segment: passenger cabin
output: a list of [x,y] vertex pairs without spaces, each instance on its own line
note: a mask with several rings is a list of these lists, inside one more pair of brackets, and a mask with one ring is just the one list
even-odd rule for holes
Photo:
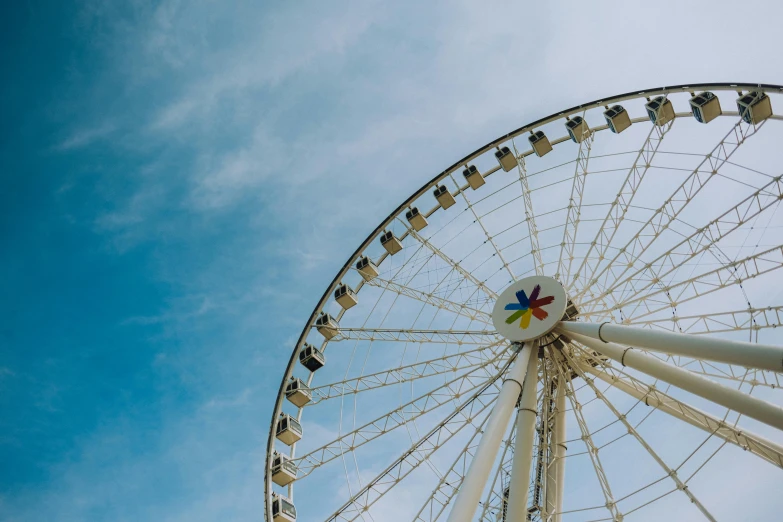
[[293,503],[287,497],[273,493],[272,498],[272,512],[273,522],[296,522],[296,510]]
[[273,454],[273,458],[271,464],[272,481],[279,486],[286,486],[297,479],[297,467],[290,459],[282,454],[275,451]]
[[772,115],[772,110],[770,98],[764,93],[759,91],[752,91],[740,96],[737,100],[737,105],[739,113],[745,121],[750,124],[757,124],[767,119]]
[[484,178],[482,175],[474,165],[471,165],[466,167],[463,171],[463,175],[472,189],[475,190],[485,184]]
[[574,320],[579,313],[576,307],[570,299],[568,299],[566,309],[563,316],[560,321]]
[[428,225],[426,218],[420,213],[417,207],[412,207],[406,212],[405,216],[407,220],[415,231],[420,231]]
[[576,116],[573,118],[567,120],[565,126],[572,141],[576,143],[580,143],[590,136],[590,129],[586,121],[580,116]]
[[341,307],[345,310],[349,309],[357,304],[357,297],[355,292],[351,288],[344,284],[340,284],[335,290],[334,295],[335,299]]
[[613,133],[618,134],[625,130],[631,126],[631,120],[628,113],[625,108],[620,105],[615,105],[611,107],[607,107],[607,109],[603,114],[607,122],[609,128]]
[[650,121],[657,126],[662,126],[670,122],[675,118],[675,114],[672,102],[664,96],[658,96],[648,102],[645,106]]
[[402,244],[392,231],[387,231],[380,235],[380,241],[382,245],[389,254],[393,255],[397,253],[402,250],[403,246]]
[[539,130],[535,132],[531,131],[531,135],[527,138],[537,156],[542,157],[546,154],[553,150],[553,148],[550,142],[544,132]]
[[506,172],[513,170],[517,165],[516,157],[509,148],[504,146],[505,147],[500,148],[495,152],[495,156],[502,169]]
[[689,101],[694,118],[701,123],[708,123],[722,114],[719,98],[711,92],[706,91],[693,97]]
[[433,193],[436,199],[440,205],[444,210],[447,209],[455,204],[455,199],[444,185],[440,185],[435,188]]
[[311,401],[312,397],[311,393],[304,381],[292,376],[285,389],[285,393],[286,397],[291,403],[300,408],[304,406]]
[[323,335],[325,339],[329,340],[336,336],[339,332],[339,326],[335,319],[326,313],[323,313],[316,319],[315,324],[316,328],[321,335]]
[[365,281],[370,281],[375,278],[379,275],[379,271],[377,267],[368,257],[364,256],[357,261],[356,266],[357,271],[361,274]]
[[276,436],[278,440],[289,446],[299,441],[302,437],[302,429],[300,424],[297,419],[287,414],[281,413],[276,426]]
[[312,345],[305,343],[299,354],[300,363],[310,371],[314,372],[321,368],[325,365],[326,359],[324,354]]

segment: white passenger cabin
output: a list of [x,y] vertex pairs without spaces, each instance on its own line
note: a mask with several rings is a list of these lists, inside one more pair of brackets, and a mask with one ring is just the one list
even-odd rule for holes
[[572,141],[576,143],[580,143],[590,136],[590,129],[586,121],[580,116],[576,116],[573,118],[567,120],[565,126]]
[[474,191],[485,184],[485,181],[483,176],[474,165],[471,165],[466,167],[463,171],[463,175],[470,186]]
[[355,292],[351,288],[344,284],[340,284],[335,290],[334,295],[335,299],[341,307],[345,310],[349,309],[357,304],[358,300]]
[[515,156],[508,147],[504,146],[505,147],[500,148],[495,152],[495,156],[502,169],[506,172],[513,170],[517,165],[517,161]]
[[335,319],[333,319],[328,313],[323,313],[316,319],[315,326],[319,333],[324,336],[325,339],[329,340],[336,336],[339,332],[339,326]]
[[402,243],[399,240],[392,231],[385,231],[380,237],[380,241],[382,245],[389,254],[393,255],[401,251],[403,247]]
[[272,498],[272,512],[273,522],[296,522],[296,510],[292,501],[285,497],[284,496],[273,493]]
[[435,188],[433,193],[436,199],[440,205],[442,209],[447,209],[455,204],[455,199],[444,185],[440,185]]
[[739,113],[746,122],[755,125],[769,118],[772,114],[772,110],[770,98],[764,93],[759,91],[752,91],[740,96],[737,100],[737,105]]
[[302,380],[292,376],[285,388],[285,393],[286,397],[291,403],[300,408],[304,406],[312,400],[312,396],[310,391],[306,384]]
[[531,131],[531,135],[527,138],[537,156],[542,157],[553,150],[553,148],[550,142],[544,132],[539,130],[535,132]]
[[282,454],[274,451],[271,466],[272,479],[274,483],[280,486],[286,486],[297,479],[297,467],[289,458]]
[[300,440],[303,434],[301,426],[297,419],[285,413],[281,413],[276,426],[276,436],[278,440],[289,446]]
[[675,113],[672,102],[667,98],[663,96],[659,96],[647,102],[645,108],[652,123],[658,126],[662,126],[672,121],[675,117]]
[[426,218],[420,213],[417,207],[411,207],[405,214],[407,220],[415,231],[420,231],[428,225]]
[[722,110],[720,105],[719,98],[711,92],[705,91],[698,95],[692,97],[689,101],[694,118],[701,123],[708,123],[722,114]]
[[625,108],[620,105],[615,105],[611,107],[607,107],[607,110],[603,113],[611,132],[618,134],[625,130],[631,126],[631,120],[628,113]]
[[325,356],[322,352],[312,345],[305,342],[299,354],[300,363],[310,371],[314,372],[321,368],[325,365],[326,360]]
[[377,266],[367,257],[363,256],[358,260],[356,264],[356,268],[359,272],[365,281],[370,281],[375,278],[379,275],[379,271]]

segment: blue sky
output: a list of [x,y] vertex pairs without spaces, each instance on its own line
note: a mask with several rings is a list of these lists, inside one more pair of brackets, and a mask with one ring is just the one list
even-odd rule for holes
[[460,156],[528,121],[600,96],[658,85],[707,81],[783,82],[783,59],[779,51],[780,4],[758,4],[757,33],[736,24],[736,3],[716,3],[704,16],[701,29],[687,19],[699,4],[664,2],[636,10],[609,3],[526,7],[519,3],[282,3],[191,1],[21,2],[3,8],[0,55],[6,80],[0,85],[4,121],[0,131],[0,245],[0,318],[0,517],[4,520],[260,520],[263,454],[274,397],[292,345],[326,285],[357,245],[405,197]]

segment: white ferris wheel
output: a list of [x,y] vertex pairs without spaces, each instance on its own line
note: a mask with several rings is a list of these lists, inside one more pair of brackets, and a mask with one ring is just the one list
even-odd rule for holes
[[721,520],[730,511],[747,514],[783,509],[783,495],[767,494],[760,505],[753,495],[760,490],[783,492],[783,336],[780,329],[783,310],[783,118],[772,111],[783,103],[783,86],[756,84],[701,84],[659,88],[624,94],[574,107],[524,126],[487,144],[434,177],[392,212],[352,254],[324,293],[295,345],[275,404],[266,454],[264,506],[267,521],[446,521]]

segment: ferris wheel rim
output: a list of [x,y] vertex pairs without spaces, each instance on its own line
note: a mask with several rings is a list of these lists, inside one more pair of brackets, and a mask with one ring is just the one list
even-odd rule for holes
[[[759,83],[739,83],[719,82],[717,83],[697,83],[658,87],[628,92],[584,103],[533,121],[495,139],[457,161],[424,184],[397,207],[369,234],[338,271],[315,306],[294,346],[277,394],[271,419],[264,466],[264,515],[266,520],[272,521],[272,495],[270,462],[275,452],[275,430],[276,422],[282,411],[282,405],[286,395],[285,389],[296,365],[299,351],[304,344],[315,320],[323,310],[333,290],[350,269],[352,265],[389,224],[416,200],[438,184],[442,180],[473,160],[504,143],[545,124],[561,120],[588,110],[624,101],[648,97],[701,90],[728,91],[757,90],[766,93],[776,92],[783,93],[783,85]],[[731,112],[720,115],[725,117],[736,114]],[[783,119],[775,114],[772,119]]]

